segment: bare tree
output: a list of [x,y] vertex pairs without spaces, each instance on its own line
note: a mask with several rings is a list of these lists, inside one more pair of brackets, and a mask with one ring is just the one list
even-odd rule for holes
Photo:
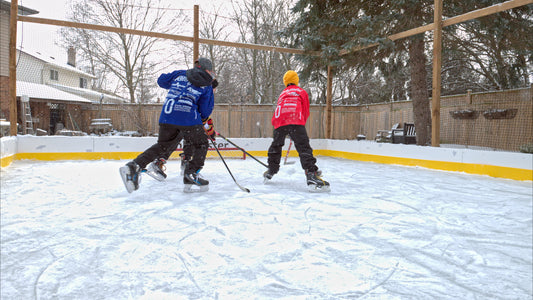
[[[211,59],[214,65],[217,79],[220,85],[217,89],[217,103],[271,103],[276,100],[279,93],[283,89],[282,78],[285,71],[290,68],[297,68],[294,64],[294,58],[291,54],[203,44],[200,47],[200,55]],[[233,14],[227,12],[219,5],[214,4],[210,7],[200,7],[200,37],[209,39],[267,45],[282,46],[287,45],[279,33],[283,27],[290,14],[290,5],[286,1],[278,0],[265,1],[249,0],[234,0],[233,5]],[[181,57],[179,61],[188,66],[192,66],[192,44],[184,42],[174,42],[175,53],[180,53]]]
[[[95,75],[99,75],[102,82],[116,82],[116,92],[126,94],[132,103],[148,101],[146,99],[137,99],[137,95],[141,94],[138,90],[142,80],[155,76],[156,67],[161,61],[151,57],[159,51],[156,38],[118,33],[103,32],[73,28],[64,29],[65,43],[75,47],[82,55],[86,64]],[[78,0],[73,4],[70,18],[74,21],[84,23],[90,23],[137,30],[163,32],[175,25],[178,19],[174,17],[166,18],[167,10],[160,8],[161,0]],[[144,84],[143,89],[148,88]],[[111,73],[113,77],[109,77]]]
[[[290,68],[296,69],[292,55],[258,50],[239,49],[235,52],[238,59],[238,65],[244,73],[247,79],[245,100],[254,103],[272,103],[277,99],[277,95],[283,87],[281,79],[285,71]],[[276,0],[268,1],[249,0],[240,2],[233,0],[234,17],[239,33],[239,41],[246,43],[279,46],[283,46],[284,42],[279,33],[283,28],[289,17],[290,5],[285,1]]]
[[[228,72],[227,70],[232,68],[235,49],[231,48],[212,45],[201,45],[200,50],[200,55],[208,58],[213,62],[215,74],[220,86],[217,89],[217,102],[231,102],[238,84],[233,76],[231,76],[232,72]],[[212,13],[202,12],[200,22],[200,35],[204,38],[219,40],[230,40],[231,32],[225,29],[229,24],[229,20],[220,15],[221,6],[214,6]]]

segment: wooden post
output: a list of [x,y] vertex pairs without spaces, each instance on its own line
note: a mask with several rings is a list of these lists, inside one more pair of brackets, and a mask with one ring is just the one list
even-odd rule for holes
[[441,75],[442,59],[441,55],[442,51],[442,9],[443,5],[442,0],[434,0],[434,28],[433,53],[432,100],[432,130],[431,145],[434,147],[440,147],[440,107],[441,85]]
[[199,57],[199,5],[194,5],[194,23],[193,44],[193,61],[196,61]]
[[467,96],[466,94],[467,100],[467,104],[472,104],[472,96],[471,94],[472,90],[470,89],[467,90]]
[[10,136],[17,136],[17,122],[18,114],[16,96],[16,50],[17,28],[18,1],[15,0],[11,1],[10,14],[10,30],[9,43],[9,71],[8,94],[10,110]]
[[326,139],[331,139],[332,137],[332,87],[333,67],[330,65],[328,65],[327,86],[326,103],[327,107],[326,112]]

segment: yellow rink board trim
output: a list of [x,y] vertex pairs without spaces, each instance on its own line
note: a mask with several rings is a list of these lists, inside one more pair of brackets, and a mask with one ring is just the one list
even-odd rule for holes
[[15,159],[15,155],[11,155],[11,156],[1,158],[0,161],[0,166],[3,168],[9,166]]
[[481,164],[476,164],[427,160],[387,156],[355,153],[331,150],[319,150],[314,151],[317,155],[321,155],[333,157],[338,157],[353,160],[374,162],[378,163],[421,167],[438,170],[469,173],[467,174],[487,175],[493,177],[525,181],[526,180],[533,181],[533,170],[515,168],[498,166]]
[[[462,172],[470,174],[485,175],[493,177],[525,181],[533,181],[533,171],[531,170],[480,164],[475,164],[452,162],[427,160],[377,155],[356,153],[332,150],[314,150],[314,154],[331,157],[336,157],[359,161],[363,161],[387,164],[422,167],[430,169],[458,172]],[[7,157],[1,158],[1,167],[9,166],[15,160],[43,160],[47,161],[62,160],[123,160],[136,158],[141,152],[67,152],[63,153],[20,153]],[[259,157],[267,157],[267,151],[248,151],[251,155]],[[211,151],[207,157],[219,156],[216,152]],[[174,152],[170,158],[178,158],[179,152]],[[297,151],[290,152],[290,157],[297,157]],[[282,158],[286,153],[284,150]]]
[[129,159],[133,159],[142,152],[59,152],[61,153],[55,152],[57,153],[20,153],[16,154],[16,159],[19,160],[29,159],[30,160],[43,160],[47,161],[64,160],[96,160],[105,159],[114,160]]

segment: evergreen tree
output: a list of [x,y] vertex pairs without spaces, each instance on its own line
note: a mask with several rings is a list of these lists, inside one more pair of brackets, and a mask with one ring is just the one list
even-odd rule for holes
[[[299,0],[293,10],[297,17],[284,33],[294,38],[295,46],[304,48],[311,51],[321,51],[321,56],[305,56],[303,59],[307,67],[304,72],[304,76],[314,77],[316,73],[322,73],[328,65],[337,66],[337,73],[347,71],[356,66],[372,66],[377,70],[385,71],[389,77],[385,78],[384,86],[394,87],[388,94],[389,100],[407,92],[413,100],[414,120],[417,131],[417,144],[426,146],[431,140],[431,120],[428,97],[430,89],[428,85],[427,59],[425,49],[424,33],[392,43],[386,36],[424,25],[433,21],[433,2],[409,0],[395,1],[384,0],[372,1],[357,0],[347,1],[339,0],[331,1],[309,0]],[[404,63],[395,59],[402,56],[402,52],[408,54],[410,72],[408,92],[403,90],[405,85],[392,80],[392,85],[388,80],[402,75],[398,67]],[[361,51],[352,51],[361,46],[379,44]],[[343,50],[349,54],[341,55]]]
[[[533,5],[524,5],[516,8],[469,21],[445,28],[444,45],[447,50],[443,54],[443,89],[443,93],[463,93],[468,89],[479,91],[509,89],[530,86],[529,74],[533,69],[533,30]],[[485,7],[501,3],[501,1],[491,0],[483,1],[445,1],[445,10],[451,16],[459,15]],[[462,88],[459,87],[461,79],[464,83]]]
[[[350,77],[342,74],[347,73],[356,78],[365,78],[365,83],[353,79],[353,85],[346,87],[352,95],[355,86],[357,103],[392,101],[408,96],[413,102],[414,120],[417,131],[417,143],[422,146],[431,142],[431,119],[428,99],[431,94],[430,51],[432,31],[392,42],[387,36],[432,23],[434,12],[433,7],[434,1],[403,0],[399,1],[382,0],[372,1],[357,0],[343,1],[299,0],[293,10],[296,18],[284,33],[288,37],[292,37],[294,47],[303,47],[310,51],[320,52],[321,56],[310,55],[301,58],[307,67],[302,74],[312,80],[324,78],[327,65],[337,66],[337,80],[345,80]],[[533,33],[531,29],[533,21],[533,4],[513,9],[444,28],[442,67],[442,94],[464,93],[469,89],[476,91],[482,90],[505,89],[529,86],[533,60]],[[500,0],[466,1],[444,1],[444,18],[452,17],[500,3]],[[366,90],[367,86],[372,86],[373,92]],[[405,69],[409,66],[409,74]]]

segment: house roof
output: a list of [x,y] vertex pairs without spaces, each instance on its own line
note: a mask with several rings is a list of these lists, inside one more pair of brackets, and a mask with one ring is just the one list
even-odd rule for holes
[[[18,6],[18,14],[21,15],[28,15],[37,14],[40,12],[39,11],[32,9],[19,5]],[[0,0],[0,10],[6,11],[10,12],[11,6],[11,2],[9,1]]]
[[20,97],[24,95],[28,96],[29,98],[49,100],[69,102],[73,102],[92,103],[92,101],[57,89],[47,85],[33,83],[21,81],[16,81],[16,95]]
[[81,96],[97,98],[99,99],[96,103],[99,103],[99,101],[102,96],[103,98],[103,103],[107,103],[110,100],[117,102],[129,102],[129,100],[113,95],[93,90],[62,85],[56,84],[51,85],[51,86],[58,89],[69,93],[73,93],[77,94]]
[[57,61],[55,57],[49,56],[37,51],[32,51],[18,48],[17,50],[33,57],[53,66],[79,74],[89,78],[95,79],[97,77],[93,75],[76,68],[65,63],[60,63],[62,62]]

